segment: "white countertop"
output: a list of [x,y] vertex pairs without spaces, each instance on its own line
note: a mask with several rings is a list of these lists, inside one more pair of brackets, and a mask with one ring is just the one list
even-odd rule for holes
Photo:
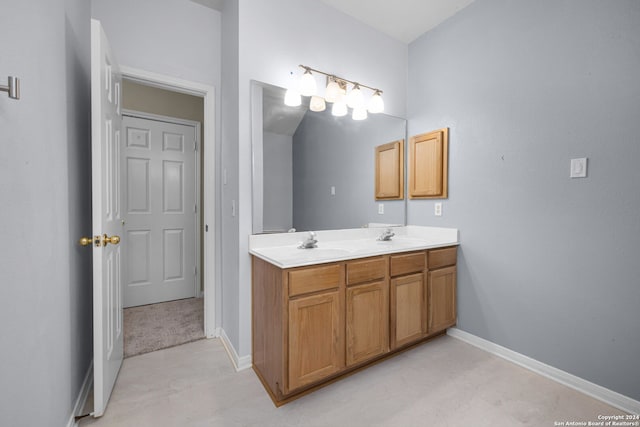
[[308,237],[308,232],[253,235],[249,236],[249,253],[281,268],[288,268],[347,260],[407,251],[428,249],[455,245],[459,244],[459,229],[448,228],[413,226],[391,227],[395,234],[391,241],[376,241],[377,237],[386,229],[382,228],[368,228],[316,231],[317,248],[309,249],[298,249],[299,244]]

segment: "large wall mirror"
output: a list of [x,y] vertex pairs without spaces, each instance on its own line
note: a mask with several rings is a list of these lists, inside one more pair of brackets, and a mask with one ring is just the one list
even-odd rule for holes
[[406,139],[406,120],[383,114],[370,114],[366,120],[354,121],[351,116],[335,117],[331,115],[330,106],[323,112],[311,112],[305,105],[294,107],[284,106],[285,89],[253,80],[251,84],[251,106],[253,165],[253,234],[285,232],[293,228],[299,231],[355,228],[388,224],[404,225],[406,221],[406,200],[375,201],[375,147],[389,142]]

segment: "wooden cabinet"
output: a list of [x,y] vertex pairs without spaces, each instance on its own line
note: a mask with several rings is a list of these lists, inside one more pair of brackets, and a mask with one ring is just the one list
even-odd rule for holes
[[275,404],[279,406],[342,375],[365,366],[411,345],[442,333],[456,322],[456,247],[417,251],[296,268],[281,269],[257,257],[252,257],[252,294],[253,316],[252,321],[253,367]]
[[410,138],[409,149],[409,198],[414,199],[427,199],[448,198],[448,128],[444,128],[439,130],[414,136]]
[[428,327],[429,332],[433,332],[443,330],[456,324],[456,267],[452,266],[435,270],[428,273]]
[[392,349],[396,349],[419,340],[425,336],[427,332],[426,285],[427,251],[411,252],[412,253],[395,254],[390,256],[390,273],[391,277],[390,292],[390,345]]
[[347,276],[346,303],[346,366],[353,366],[389,352],[389,293],[388,270],[388,257],[385,256],[347,262],[346,267]]
[[420,273],[391,279],[391,335],[390,333],[391,348],[396,349],[406,344],[414,342],[422,338],[426,334],[425,281],[424,273]]
[[313,295],[290,300],[288,321],[289,339],[288,353],[289,357],[288,382],[288,390],[294,390],[327,377],[340,371],[344,366],[344,310],[342,301],[343,297],[338,290]]
[[342,370],[345,364],[345,342],[344,333],[345,327],[344,290],[345,268],[343,263],[332,263],[332,264],[291,269],[287,273],[289,293],[288,312],[288,376],[285,391],[290,392],[323,379]]
[[457,317],[456,308],[456,283],[457,279],[456,275],[457,247],[448,247],[450,248],[436,249],[429,252],[429,266],[427,286],[428,316],[428,329],[429,333],[446,329],[456,324]]
[[375,200],[385,200],[404,199],[404,140],[400,140],[389,143],[375,147]]

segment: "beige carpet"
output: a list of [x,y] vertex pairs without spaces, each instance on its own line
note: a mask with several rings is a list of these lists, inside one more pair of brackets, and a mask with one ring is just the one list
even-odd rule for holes
[[171,347],[204,338],[204,309],[203,298],[190,298],[185,299],[124,309],[124,357],[129,357],[165,348]]

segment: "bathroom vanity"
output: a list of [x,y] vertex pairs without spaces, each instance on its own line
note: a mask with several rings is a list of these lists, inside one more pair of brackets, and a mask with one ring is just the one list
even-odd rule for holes
[[339,378],[442,333],[456,323],[456,272],[458,233],[456,229],[408,226],[394,228],[395,236],[389,241],[376,241],[383,229],[360,229],[317,232],[317,249],[298,249],[299,243],[306,238],[306,233],[250,236],[250,251],[252,258],[252,305],[253,367],[275,404],[279,406]]

